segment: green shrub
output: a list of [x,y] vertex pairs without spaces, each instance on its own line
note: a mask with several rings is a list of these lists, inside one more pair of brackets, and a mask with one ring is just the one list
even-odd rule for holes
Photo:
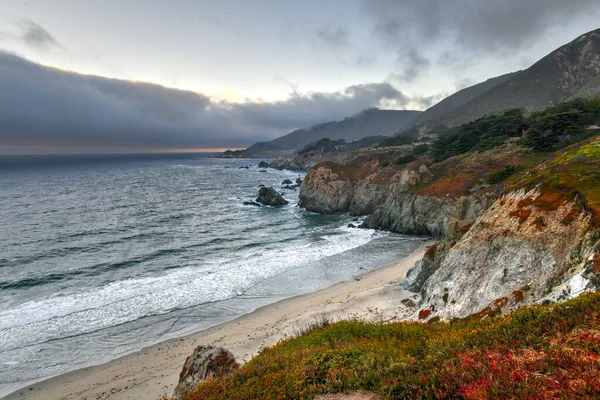
[[471,122],[464,124],[447,134],[441,135],[438,132],[438,138],[433,145],[432,153],[438,162],[453,156],[462,154],[473,151],[480,151],[494,148],[504,143],[508,138],[520,136],[525,126],[525,121],[522,109],[513,109],[503,112],[502,114],[483,117]]
[[585,100],[578,99],[573,101],[561,103],[543,110],[532,113],[527,119],[527,131],[525,136],[519,141],[522,145],[530,147],[536,151],[543,152],[556,150],[583,139],[587,137],[586,130],[587,126],[600,123],[600,99]]
[[423,154],[427,152],[429,147],[428,146],[427,144],[422,144],[413,147],[413,154],[418,155],[419,155]]
[[507,179],[516,172],[517,172],[518,168],[515,166],[509,165],[502,169],[494,172],[490,173],[487,179],[488,183],[492,184],[496,184],[504,181]]
[[412,153],[408,153],[408,154],[400,156],[395,160],[395,164],[399,166],[399,165],[403,165],[413,161],[416,159],[415,155]]

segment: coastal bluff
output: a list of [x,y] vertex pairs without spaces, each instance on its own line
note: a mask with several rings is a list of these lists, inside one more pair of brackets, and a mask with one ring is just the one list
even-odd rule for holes
[[[599,160],[593,155],[600,144],[599,138],[547,156],[545,163],[538,163],[541,156],[513,140],[487,151],[462,154],[437,163],[428,155],[403,165],[394,165],[387,160],[398,155],[390,151],[365,151],[320,163],[310,170],[300,188],[300,205],[310,211],[321,213],[345,213],[367,216],[361,227],[387,230],[404,234],[426,234],[441,240],[427,250],[424,258],[409,273],[404,288],[421,293],[421,303],[413,318],[422,320],[463,318],[476,313],[503,314],[524,305],[568,299],[598,287],[598,258],[600,243],[598,211],[593,201],[598,187],[589,187],[569,178],[569,172],[594,179]],[[489,178],[508,167],[521,171],[510,179],[497,182]],[[556,184],[559,175],[564,177],[560,184]]]

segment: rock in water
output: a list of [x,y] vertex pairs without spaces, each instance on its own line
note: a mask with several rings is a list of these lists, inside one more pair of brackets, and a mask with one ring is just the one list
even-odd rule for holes
[[198,346],[190,356],[186,360],[180,375],[179,382],[175,389],[174,394],[175,399],[182,400],[190,393],[201,383],[209,378],[222,376],[239,367],[232,353],[225,349],[220,347],[204,346]]
[[282,185],[291,185],[294,183],[289,179],[285,179],[282,183]]
[[274,188],[270,187],[269,188],[265,187],[261,187],[259,190],[259,195],[256,201],[265,205],[278,206],[282,206],[290,203],[284,199]]
[[270,165],[266,162],[265,161],[261,161],[260,163],[259,161],[258,167],[261,168],[268,168],[269,166]]
[[297,178],[295,182],[296,182],[296,184],[300,185],[302,183],[302,179],[301,178]]
[[256,206],[260,207],[260,204],[257,203],[253,201],[246,201],[242,203],[244,204],[242,205],[249,206]]

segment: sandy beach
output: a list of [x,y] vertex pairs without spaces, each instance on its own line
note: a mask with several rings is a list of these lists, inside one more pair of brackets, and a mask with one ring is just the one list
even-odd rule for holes
[[155,399],[164,394],[171,395],[177,383],[180,371],[186,358],[197,345],[208,344],[225,347],[233,353],[238,361],[247,361],[259,352],[262,347],[272,345],[298,331],[315,320],[325,317],[331,320],[346,319],[357,319],[374,322],[400,320],[408,317],[416,311],[402,304],[401,300],[408,298],[418,301],[417,295],[402,289],[398,282],[404,278],[408,270],[423,256],[427,244],[423,244],[420,248],[407,257],[374,271],[356,277],[353,281],[343,282],[316,292],[283,300],[260,308],[236,319],[182,338],[165,341],[102,365],[82,369],[58,376],[26,387],[8,395],[5,399],[35,399],[46,400],[69,399]]

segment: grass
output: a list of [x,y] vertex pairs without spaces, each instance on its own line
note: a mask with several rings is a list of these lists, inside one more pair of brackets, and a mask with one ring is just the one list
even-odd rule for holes
[[208,379],[187,399],[310,399],[320,394],[360,390],[369,390],[389,399],[476,399],[491,398],[536,399],[591,399],[600,397],[600,294],[590,293],[561,304],[524,308],[508,316],[496,318],[472,317],[454,322],[371,324],[355,321],[345,321],[318,327],[266,349],[240,369],[220,378]]

